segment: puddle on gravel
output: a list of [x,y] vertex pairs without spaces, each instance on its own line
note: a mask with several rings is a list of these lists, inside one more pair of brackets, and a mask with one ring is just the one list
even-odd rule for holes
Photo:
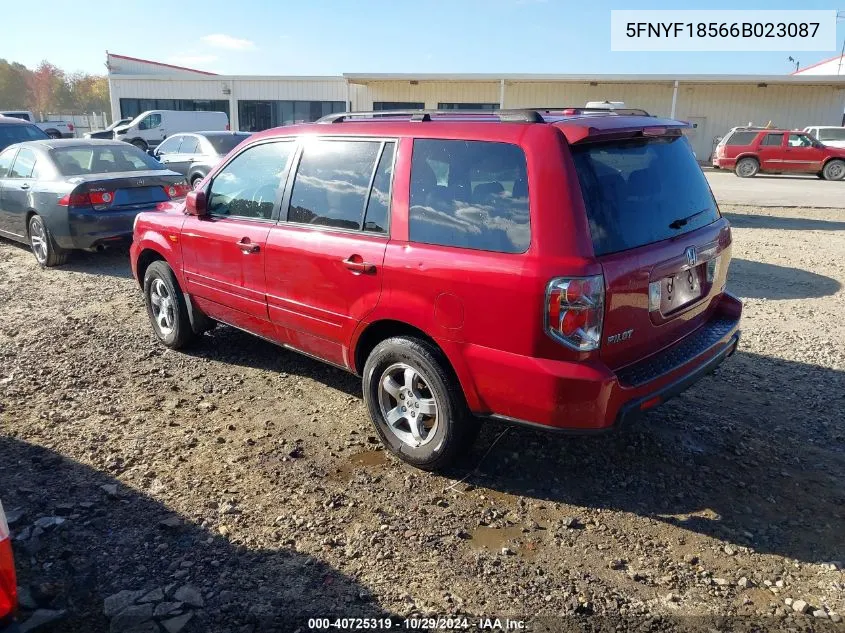
[[363,451],[347,457],[340,463],[336,469],[330,476],[331,479],[343,482],[347,482],[351,480],[356,472],[364,469],[381,467],[388,463],[388,459],[385,451]]
[[503,528],[498,528],[486,526],[479,526],[470,532],[470,545],[475,549],[481,549],[492,553],[499,554],[503,548],[507,547],[520,556],[527,558],[532,558],[536,555],[539,544],[527,538],[528,534],[524,533],[521,527],[515,526]]

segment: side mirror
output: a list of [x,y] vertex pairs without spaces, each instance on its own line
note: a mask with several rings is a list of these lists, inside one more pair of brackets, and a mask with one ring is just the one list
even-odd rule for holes
[[205,192],[195,190],[187,193],[186,200],[186,210],[187,214],[199,217],[203,217],[207,215],[207,200]]

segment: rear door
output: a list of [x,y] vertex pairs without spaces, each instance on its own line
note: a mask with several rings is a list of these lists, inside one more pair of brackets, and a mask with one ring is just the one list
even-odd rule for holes
[[395,144],[392,140],[368,139],[338,139],[334,140],[310,140],[304,143],[286,203],[284,221],[272,229],[267,245],[267,291],[269,316],[283,338],[296,348],[337,364],[346,365],[344,349],[358,323],[375,308],[381,294],[384,256],[388,238],[388,214]]
[[209,213],[207,217],[188,217],[183,226],[181,237],[184,273],[188,292],[199,300],[207,314],[230,324],[267,335],[261,324],[267,322],[265,271],[265,250],[267,238],[277,213],[279,200],[289,163],[294,152],[295,142],[274,140],[246,148],[226,164],[206,187]]
[[9,178],[9,173],[19,148],[14,147],[8,148],[0,152],[0,231],[7,233],[12,233],[11,226],[11,214],[5,208],[4,192],[8,182],[8,186],[11,187],[15,184]]
[[2,203],[2,214],[0,214],[0,227],[3,231],[20,237],[25,236],[26,215],[30,208],[30,196],[35,184],[34,174],[37,160],[37,153],[31,149],[24,147],[19,150],[3,182]]
[[179,152],[183,137],[182,135],[174,135],[165,140],[156,148],[154,153],[157,160],[168,168],[176,171],[173,166],[178,162]]
[[178,152],[174,154],[168,164],[168,168],[172,169],[186,176],[199,150],[199,139],[195,135],[187,134],[183,136]]
[[788,171],[793,168],[784,161],[785,157],[785,134],[781,132],[770,132],[761,139],[758,150],[758,154],[761,168],[766,171]]
[[[680,339],[702,323],[712,302],[722,291],[729,255],[728,223],[721,218],[711,191],[684,138],[672,137],[591,143],[573,146],[573,154],[591,229],[594,251],[603,268],[606,287],[606,303],[601,356],[611,368],[617,368],[638,360]],[[717,256],[721,259],[718,269],[714,269]]]

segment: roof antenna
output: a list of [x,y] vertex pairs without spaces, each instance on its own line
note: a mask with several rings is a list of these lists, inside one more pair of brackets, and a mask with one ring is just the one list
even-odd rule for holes
[[788,61],[794,64],[795,64],[795,71],[793,72],[798,72],[798,71],[800,67],[800,61],[796,59],[789,55],[788,60]]

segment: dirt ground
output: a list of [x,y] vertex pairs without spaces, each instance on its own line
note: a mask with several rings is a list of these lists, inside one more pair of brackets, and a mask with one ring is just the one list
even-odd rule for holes
[[[474,628],[479,617],[524,619],[533,630],[732,630],[756,626],[769,630],[842,630],[845,593],[845,210],[726,208],[734,227],[735,246],[728,287],[745,300],[741,350],[718,370],[623,434],[586,438],[553,436],[492,424],[485,428],[471,455],[448,476],[419,473],[381,452],[363,406],[359,379],[227,327],[219,327],[188,352],[170,352],[155,342],[124,251],[77,255],[63,268],[41,272],[27,249],[0,239],[0,497],[11,519],[26,622],[34,609],[52,623],[38,629],[73,633],[115,631],[249,632],[310,630],[306,617],[466,616]],[[138,621],[116,615],[121,597],[103,600],[123,590],[154,590],[157,622],[182,613],[163,630],[145,615],[153,608],[135,605]]]

